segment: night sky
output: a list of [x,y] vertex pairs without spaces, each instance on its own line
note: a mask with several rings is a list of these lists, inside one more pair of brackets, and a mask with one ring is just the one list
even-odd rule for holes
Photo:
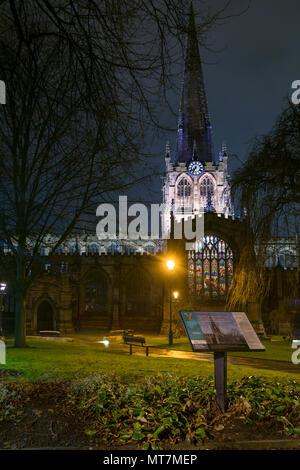
[[[210,35],[210,45],[218,49],[226,48],[223,52],[213,55],[201,52],[204,60],[208,62],[214,59],[216,63],[212,65],[204,65],[204,72],[210,110],[213,123],[215,147],[219,148],[224,137],[228,143],[229,152],[238,154],[244,160],[252,140],[257,135],[268,132],[282,107],[284,97],[291,94],[291,83],[295,80],[300,78],[300,64],[299,60],[300,46],[300,0],[253,0],[250,8],[243,16],[234,18],[228,21],[226,25],[220,26]],[[240,0],[235,0],[236,10],[248,2]],[[224,3],[220,0],[214,0],[214,4],[219,5]]]
[[[224,139],[227,144],[229,155],[237,154],[241,160],[244,160],[255,136],[268,132],[283,107],[285,97],[291,95],[291,83],[300,78],[300,0],[252,0],[249,10],[241,16],[229,19],[215,27],[210,33],[207,42],[208,46],[220,52],[210,53],[204,48],[200,48],[209,109],[212,121],[215,155],[220,149]],[[161,197],[161,181],[159,177],[153,181],[152,198],[159,201]],[[232,0],[231,11],[237,13],[247,6],[247,0]],[[161,152],[161,167],[162,173],[164,168],[163,153],[165,142],[163,138],[155,144],[154,152]],[[231,175],[240,163],[232,155],[229,159],[229,171]],[[169,136],[172,150],[176,148],[176,133]],[[212,5],[217,8],[223,6],[226,0],[213,0]],[[170,114],[170,127],[176,126],[176,118]],[[175,96],[174,109],[178,109],[180,96]],[[197,0],[194,1],[195,8],[199,5]]]

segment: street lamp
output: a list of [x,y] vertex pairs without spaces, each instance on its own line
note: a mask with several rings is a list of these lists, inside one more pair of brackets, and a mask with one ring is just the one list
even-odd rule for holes
[[[169,345],[173,345],[173,340],[172,321],[172,297],[171,286],[171,282],[169,282],[169,298],[170,306],[169,333]],[[171,259],[169,259],[166,263],[167,267],[169,271],[173,271],[175,267],[175,262]]]
[[166,263],[167,267],[170,271],[174,270],[175,264],[175,262],[171,259],[169,259]]
[[[173,345],[173,337],[172,322],[173,318],[172,309],[172,298],[173,296],[174,300],[177,300],[179,296],[179,292],[175,291],[171,294],[170,294],[170,322],[169,339],[169,345]],[[171,293],[171,289],[170,288],[170,293]]]
[[2,330],[2,320],[4,308],[4,298],[5,292],[7,285],[7,284],[3,282],[1,283],[0,284],[0,295],[1,299],[0,308],[0,335],[1,337],[3,333]]

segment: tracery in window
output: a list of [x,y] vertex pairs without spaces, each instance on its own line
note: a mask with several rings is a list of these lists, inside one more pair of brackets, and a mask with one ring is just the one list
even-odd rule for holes
[[180,198],[186,197],[190,197],[191,195],[191,185],[189,181],[185,178],[182,178],[179,182],[177,186],[177,196]]
[[207,197],[209,193],[211,197],[213,196],[214,192],[214,184],[212,178],[208,176],[204,176],[201,181],[200,186],[200,196],[205,197]]
[[85,280],[84,284],[85,286],[85,311],[87,312],[100,313],[106,311],[107,305],[107,293],[108,289],[106,277],[102,273],[96,272],[91,272]]
[[215,236],[211,235],[203,236],[202,242],[198,246],[196,251],[190,251],[188,255],[188,281],[189,291],[191,295],[202,296],[210,298],[222,297],[226,295],[229,286],[233,276],[233,254],[231,249],[227,243]]
[[88,246],[88,253],[93,255],[95,254],[99,254],[100,250],[99,251],[99,247],[97,243],[90,243]]

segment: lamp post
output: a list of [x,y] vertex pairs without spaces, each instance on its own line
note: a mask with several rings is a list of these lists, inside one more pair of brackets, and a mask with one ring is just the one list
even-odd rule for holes
[[169,337],[169,345],[173,345],[173,338],[172,321],[173,317],[172,310],[172,298],[173,296],[176,301],[178,299],[179,293],[176,291],[175,290],[172,294],[171,288],[170,286],[170,320]]
[[3,282],[1,282],[0,285],[0,295],[1,299],[0,304],[0,336],[4,335],[3,334],[2,327],[3,316],[4,306],[4,297],[7,284]]
[[[171,286],[171,282],[169,282],[169,294],[170,310],[169,329],[169,345],[173,345],[173,340],[172,321],[172,297]],[[166,263],[168,269],[171,273],[174,270],[175,266],[175,262],[171,259],[169,259]]]

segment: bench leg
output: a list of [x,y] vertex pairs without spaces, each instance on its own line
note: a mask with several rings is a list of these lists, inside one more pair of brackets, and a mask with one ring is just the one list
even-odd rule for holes
[[150,347],[146,346],[146,356],[149,356],[149,348]]
[[130,355],[132,355],[132,344],[130,344]]

